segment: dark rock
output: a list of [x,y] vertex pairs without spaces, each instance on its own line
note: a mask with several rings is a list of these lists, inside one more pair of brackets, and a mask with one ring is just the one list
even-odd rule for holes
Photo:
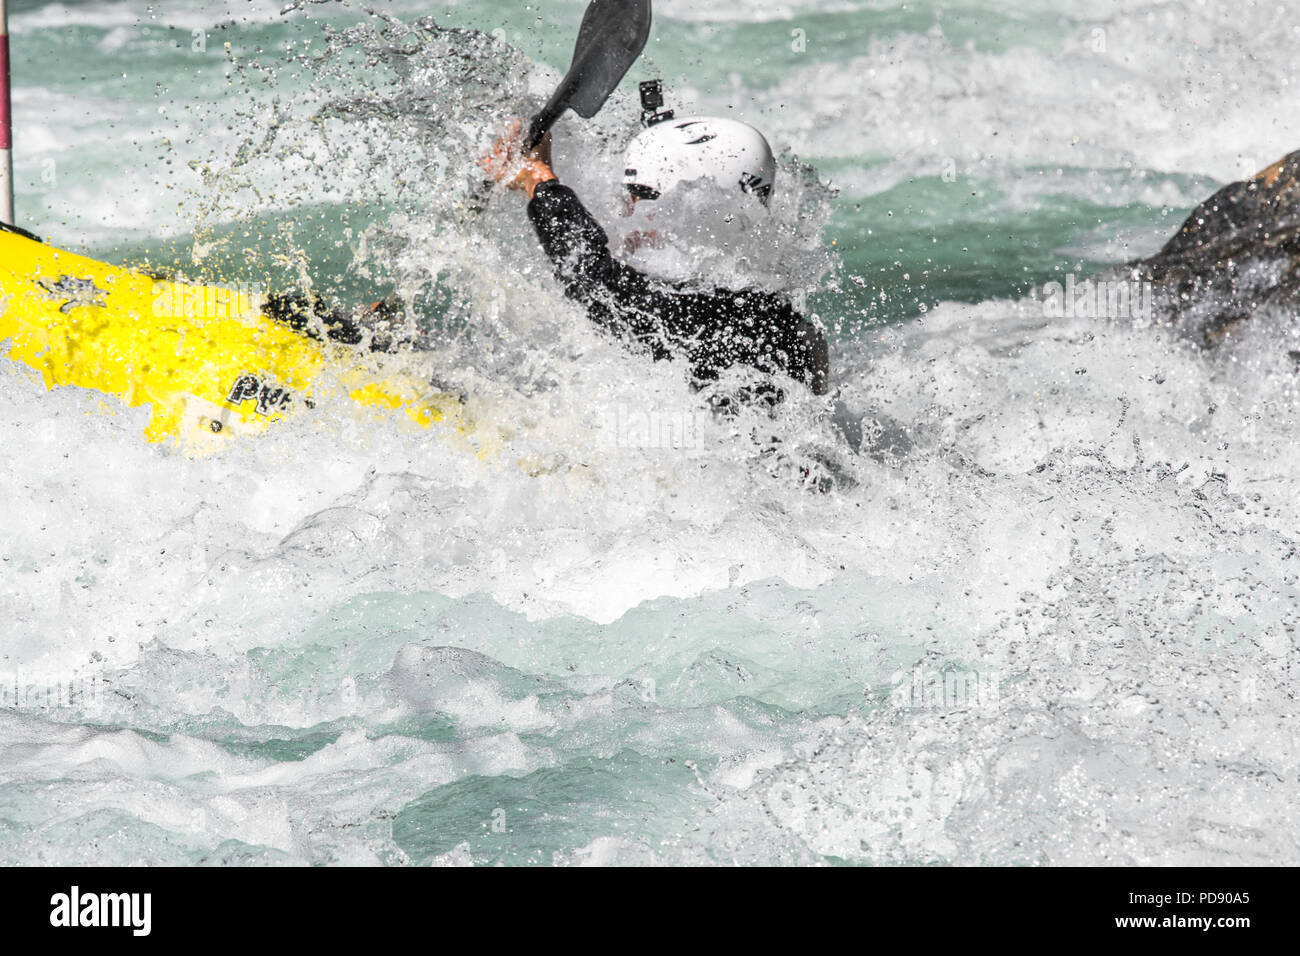
[[1129,265],[1134,277],[1152,283],[1156,316],[1210,348],[1223,342],[1240,324],[1262,309],[1300,310],[1300,151],[1295,152],[1247,180],[1230,184],[1199,205],[1159,253]]

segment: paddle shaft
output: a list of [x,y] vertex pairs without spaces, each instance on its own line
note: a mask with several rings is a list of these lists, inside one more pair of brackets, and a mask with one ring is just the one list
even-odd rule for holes
[[553,100],[543,110],[533,117],[530,123],[529,132],[524,144],[524,152],[530,152],[540,144],[553,125],[567,108],[567,103],[562,101],[557,103]]
[[[643,50],[651,28],[651,0],[591,0],[584,14],[569,70],[543,109],[532,118],[522,145],[525,153],[530,153],[540,145],[554,124],[566,110],[572,109],[586,119],[596,114]],[[475,201],[480,212],[493,185],[492,181],[485,181]]]
[[[568,100],[571,85],[566,82],[553,96],[543,109],[532,118],[523,145],[524,154],[530,153],[542,142],[553,125],[569,107]],[[493,180],[484,180],[479,196],[479,201],[484,202],[494,185]]]

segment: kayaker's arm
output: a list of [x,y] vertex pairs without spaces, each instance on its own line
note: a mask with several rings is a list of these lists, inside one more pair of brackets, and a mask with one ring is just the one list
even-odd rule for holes
[[615,259],[609,250],[607,235],[571,189],[550,178],[535,184],[528,214],[568,296],[584,304],[594,322],[629,335],[651,350],[655,358],[666,358],[679,351],[688,357],[698,378],[712,379],[725,368],[741,363],[769,372],[783,372],[807,384],[815,394],[824,394],[828,389],[829,365],[825,337],[782,296],[755,291],[671,292],[642,273]]
[[528,213],[543,248],[553,263],[567,295],[585,306],[592,321],[642,345],[658,360],[681,354],[688,358],[697,379],[712,379],[731,365],[747,365],[765,372],[782,372],[805,383],[815,394],[824,394],[828,387],[828,354],[824,336],[782,296],[755,291],[680,292],[669,288],[612,257],[607,235],[571,189],[561,184],[550,167],[549,138],[515,168],[511,151],[517,129],[501,141],[483,166],[498,182],[515,173],[506,186],[529,195]]

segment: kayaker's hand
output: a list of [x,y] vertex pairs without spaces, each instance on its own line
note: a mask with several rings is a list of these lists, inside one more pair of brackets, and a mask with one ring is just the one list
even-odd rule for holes
[[551,136],[549,132],[536,148],[521,158],[519,154],[522,144],[522,121],[515,119],[506,133],[497,142],[489,155],[480,160],[480,164],[493,182],[505,182],[508,189],[525,191],[530,200],[538,184],[557,179],[551,167]]

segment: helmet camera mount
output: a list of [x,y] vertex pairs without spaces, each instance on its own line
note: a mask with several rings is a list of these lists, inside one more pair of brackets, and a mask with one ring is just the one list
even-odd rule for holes
[[664,103],[662,80],[655,79],[640,82],[639,89],[642,111],[641,122],[643,127],[649,127],[674,118],[674,110],[660,110]]

